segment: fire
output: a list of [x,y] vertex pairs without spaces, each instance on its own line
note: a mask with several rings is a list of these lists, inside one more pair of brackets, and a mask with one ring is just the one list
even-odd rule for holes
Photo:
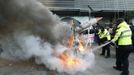
[[68,58],[67,62],[67,66],[68,65],[72,66],[70,65],[76,65],[80,64],[79,60],[74,58]]
[[70,49],[71,48],[73,47],[74,37],[75,36],[71,35],[68,40],[67,45]]
[[78,48],[79,46],[79,51],[82,52],[86,51],[85,50],[81,40],[80,39],[79,44]]
[[[69,67],[78,65],[82,62],[77,58],[76,58],[69,56],[68,52],[66,51],[68,50],[65,51],[58,56],[58,59],[59,57],[62,63],[63,63],[65,67]],[[81,51],[79,52],[84,52],[85,51],[84,46],[83,44],[85,43],[81,40],[83,39],[77,38],[79,39],[78,44],[79,45],[76,47],[79,47],[75,49]],[[67,46],[68,48],[72,48],[74,44],[75,39],[74,41],[74,37],[75,36],[71,35],[68,40],[67,42]]]
[[[79,42],[77,50],[81,51],[79,52],[84,52],[85,51],[83,43],[85,42],[81,41],[83,40],[79,38],[78,44]],[[74,36],[73,35],[69,37],[68,43],[68,47],[71,48],[73,47],[74,43],[75,39],[74,41]]]
[[64,52],[63,53],[59,55],[59,57],[61,61],[64,65],[65,67],[69,67],[79,65],[80,64],[80,60],[79,60],[76,58],[70,57],[67,53],[66,51]]

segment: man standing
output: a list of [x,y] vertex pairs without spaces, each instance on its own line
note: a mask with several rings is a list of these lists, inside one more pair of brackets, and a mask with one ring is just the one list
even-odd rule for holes
[[[100,39],[102,43],[106,43],[104,42],[111,40],[111,37],[109,32],[106,28],[102,27],[100,35]],[[107,46],[102,47],[102,53],[99,55],[105,55],[105,51],[107,51],[106,59],[107,58],[111,57],[110,56],[110,50],[109,45],[105,45]]]
[[116,56],[116,66],[113,67],[114,69],[122,71],[121,75],[129,75],[129,69],[128,71],[129,65],[129,63],[128,58],[133,46],[132,45],[132,39],[131,38],[132,34],[131,30],[129,26],[125,21],[123,18],[120,18],[116,20],[117,27],[115,35],[113,39],[112,38],[112,42],[116,42],[117,40],[118,49],[117,47]]

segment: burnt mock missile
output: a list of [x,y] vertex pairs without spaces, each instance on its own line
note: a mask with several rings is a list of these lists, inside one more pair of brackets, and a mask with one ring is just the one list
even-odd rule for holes
[[95,17],[97,18],[93,18],[86,22],[85,22],[79,26],[81,26],[82,27],[77,27],[76,30],[78,32],[82,32],[86,30],[88,30],[86,29],[94,25],[103,18],[101,17]]

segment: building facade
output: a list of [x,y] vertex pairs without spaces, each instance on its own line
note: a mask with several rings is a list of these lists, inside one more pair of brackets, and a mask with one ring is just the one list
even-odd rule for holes
[[132,10],[130,11],[134,10],[134,0],[38,0],[40,1],[45,5],[51,8],[56,8],[54,9],[59,8],[63,8],[67,9],[65,8],[71,9],[75,9],[88,10],[88,5],[90,5],[95,11],[102,10],[130,10],[128,11]]
[[[38,0],[41,2],[51,10],[55,13],[61,15],[84,15],[89,16],[87,15],[96,16],[108,17],[112,20],[114,18],[123,17],[127,19],[132,19],[134,15],[133,12],[134,14],[134,0]],[[89,5],[90,7],[90,8],[88,7]]]

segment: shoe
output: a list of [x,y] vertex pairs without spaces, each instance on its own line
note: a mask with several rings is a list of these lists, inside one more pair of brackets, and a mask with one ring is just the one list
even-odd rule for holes
[[129,75],[129,72],[124,73],[126,72],[121,72],[121,75]]
[[102,53],[99,55],[103,56],[105,54]]
[[109,58],[111,56],[105,56],[105,58]]
[[0,48],[0,54],[4,51],[2,50],[4,49]]
[[120,71],[122,71],[122,69],[115,66],[113,66],[114,69]]

